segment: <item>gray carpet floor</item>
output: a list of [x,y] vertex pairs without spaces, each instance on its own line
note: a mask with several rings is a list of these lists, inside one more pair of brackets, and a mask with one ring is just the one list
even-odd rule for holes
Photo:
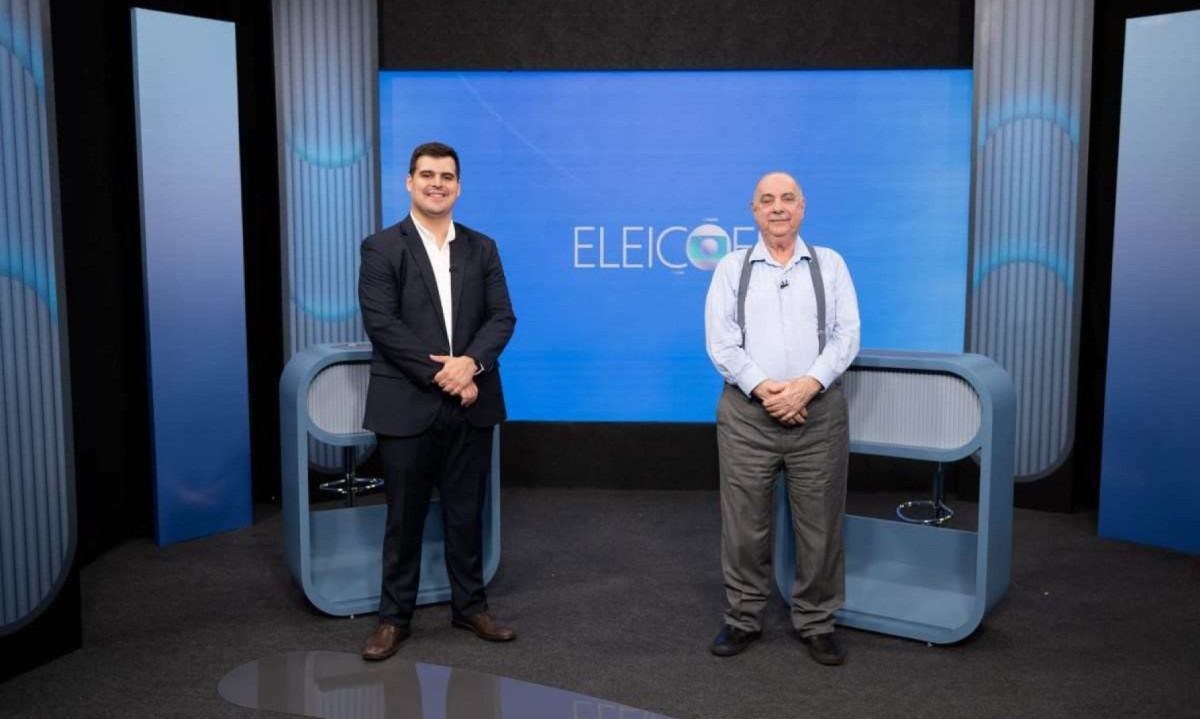
[[[521,631],[518,641],[495,646],[450,627],[447,605],[418,609],[412,638],[400,651],[403,659],[479,671],[574,691],[679,719],[917,716],[956,717],[1200,717],[1200,559],[1191,555],[1096,538],[1093,517],[1017,510],[1012,583],[1007,596],[972,637],[954,646],[938,646],[859,631],[841,630],[850,660],[841,668],[818,667],[789,634],[786,608],[780,600],[768,614],[764,638],[741,656],[720,660],[706,651],[721,622],[720,526],[716,492],[622,491],[512,488],[502,494],[502,565],[489,590],[492,607]],[[0,717],[280,717],[228,704],[216,693],[219,678],[240,664],[278,653],[311,650],[357,652],[375,624],[374,616],[331,618],[312,609],[284,566],[279,510],[263,506],[253,527],[163,548],[145,540],[127,541],[83,570],[84,648],[0,685]]]

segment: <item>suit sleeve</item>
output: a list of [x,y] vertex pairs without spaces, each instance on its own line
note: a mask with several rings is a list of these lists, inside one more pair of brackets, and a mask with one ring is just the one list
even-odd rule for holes
[[516,319],[513,311],[504,273],[497,248],[494,242],[489,240],[483,244],[485,320],[473,336],[464,354],[475,359],[485,372],[493,370],[500,354],[509,342],[514,330]]
[[375,247],[371,237],[361,245],[361,258],[358,288],[359,300],[365,330],[374,347],[388,363],[400,369],[409,380],[419,387],[430,385],[441,365],[429,358],[430,354],[439,354],[439,349],[420,339],[399,316],[400,292],[392,265],[384,254]]

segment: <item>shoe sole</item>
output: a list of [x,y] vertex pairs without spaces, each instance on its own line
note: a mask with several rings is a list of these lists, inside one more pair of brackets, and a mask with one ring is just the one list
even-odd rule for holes
[[469,623],[457,620],[452,620],[452,627],[472,632],[477,637],[486,641],[501,643],[515,640],[516,636],[515,634],[505,637],[490,636],[480,633]]
[[388,652],[380,654],[368,654],[365,650],[362,654],[362,658],[367,661],[381,661],[389,658],[395,655],[400,649],[403,642],[407,637],[402,639],[392,648]]

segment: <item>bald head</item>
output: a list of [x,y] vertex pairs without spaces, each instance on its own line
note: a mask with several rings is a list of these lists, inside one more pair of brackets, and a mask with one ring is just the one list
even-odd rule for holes
[[786,172],[778,171],[773,171],[762,176],[756,186],[754,196],[756,200],[762,193],[765,185],[776,189],[783,188],[789,188],[801,197],[803,196],[803,192],[795,178]]
[[763,176],[757,184],[751,206],[756,223],[765,241],[779,242],[794,241],[804,217],[805,202],[802,190],[796,180],[789,174],[782,172],[772,172]]

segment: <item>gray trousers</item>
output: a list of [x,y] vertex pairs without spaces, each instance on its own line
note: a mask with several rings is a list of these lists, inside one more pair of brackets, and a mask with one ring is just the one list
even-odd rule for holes
[[722,531],[722,564],[726,596],[725,623],[750,632],[762,629],[762,618],[773,582],[772,559],[775,484],[781,472],[786,479],[795,545],[795,581],[791,594],[791,621],[798,634],[807,637],[834,630],[834,614],[844,603],[844,559],[842,537],[849,443],[846,401],[838,385],[810,401],[806,423],[788,428],[771,417],[757,399],[747,398],[737,387],[727,385],[719,401],[717,415]]

